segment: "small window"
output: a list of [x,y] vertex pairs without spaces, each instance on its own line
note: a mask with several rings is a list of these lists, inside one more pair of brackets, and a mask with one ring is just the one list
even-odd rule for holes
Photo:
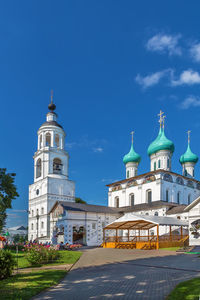
[[154,172],[156,169],[156,162],[154,162]]
[[127,178],[129,178],[129,169],[127,172]]
[[41,159],[39,158],[36,163],[36,178],[37,178],[41,177]]
[[41,225],[41,229],[45,228],[44,227],[44,222],[42,220]]
[[32,218],[34,215],[34,210],[32,210]]
[[130,194],[129,199],[130,197],[130,206],[134,206],[134,194]]
[[60,159],[59,158],[55,158],[53,161],[53,173],[56,174],[62,174],[62,163]]
[[158,216],[158,212],[156,211],[154,214],[154,216]]
[[169,192],[170,191],[166,190],[166,202],[169,202]]
[[115,197],[115,207],[118,208],[119,208],[119,197]]
[[44,214],[44,208],[42,206],[41,210],[41,214]]
[[39,209],[36,210],[36,215],[39,215]]
[[32,231],[34,228],[34,224],[32,222],[31,227]]
[[161,162],[162,161],[158,160],[158,166],[159,170],[161,167]]
[[96,228],[96,223],[92,223],[92,229],[95,230]]
[[180,192],[178,192],[177,195],[177,203],[180,204]]
[[152,191],[151,190],[147,190],[146,194],[147,202],[147,203],[151,203],[152,201]]
[[184,171],[184,176],[187,176],[188,174],[186,168]]

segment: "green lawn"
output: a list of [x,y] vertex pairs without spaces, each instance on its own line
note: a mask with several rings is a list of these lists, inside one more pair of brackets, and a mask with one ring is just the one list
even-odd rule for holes
[[7,279],[1,280],[0,283],[0,288],[1,294],[0,298],[3,300],[14,300],[12,299],[20,300],[24,300],[29,299],[33,296],[37,294],[41,291],[51,286],[56,284],[64,277],[67,272],[63,270],[44,270],[40,271],[35,271],[28,273],[15,275]]
[[[60,255],[60,258],[54,263],[52,263],[52,265],[67,264],[74,264],[80,257],[82,253],[83,252],[77,251],[72,251],[62,250],[64,251],[59,251]],[[31,267],[30,263],[27,260],[24,252],[19,252],[18,255],[18,268],[26,268]],[[17,256],[15,252],[12,253],[15,255],[16,260],[17,260]]]
[[180,283],[175,288],[170,294],[167,298],[167,300],[199,300],[200,290],[200,278],[194,278],[194,279]]
[[181,248],[179,247],[169,247],[167,248],[159,248],[159,250],[164,250],[171,251],[175,251]]

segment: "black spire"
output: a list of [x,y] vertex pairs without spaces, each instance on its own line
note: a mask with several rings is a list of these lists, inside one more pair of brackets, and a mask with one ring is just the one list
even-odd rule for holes
[[51,112],[55,112],[54,111],[56,108],[56,106],[53,102],[53,89],[51,92],[51,102],[48,106],[48,108]]

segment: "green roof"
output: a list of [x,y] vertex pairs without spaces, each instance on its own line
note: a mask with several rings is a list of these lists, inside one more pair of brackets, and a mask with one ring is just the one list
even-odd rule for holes
[[174,150],[174,145],[172,141],[171,141],[165,136],[164,129],[160,128],[159,133],[157,137],[149,146],[147,151],[149,156],[158,152],[162,150],[168,150],[172,152],[173,154]]
[[123,163],[126,164],[129,162],[135,162],[139,163],[141,160],[141,156],[135,152],[134,147],[133,149],[133,144],[131,144],[131,148],[128,154],[125,155],[123,159]]
[[190,144],[188,142],[188,146],[186,151],[182,156],[181,154],[180,160],[179,160],[181,164],[183,164],[189,162],[197,163],[198,159],[198,156],[192,152],[190,148]]

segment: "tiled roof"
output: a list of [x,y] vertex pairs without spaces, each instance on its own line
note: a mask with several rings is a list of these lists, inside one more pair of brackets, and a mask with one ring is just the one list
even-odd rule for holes
[[180,205],[173,207],[169,208],[168,212],[167,210],[167,215],[175,214],[182,213],[183,213],[185,208],[186,208],[186,205]]
[[145,210],[156,209],[164,207],[173,207],[178,205],[174,203],[170,203],[163,201],[154,201],[150,203],[145,203],[134,205],[133,207],[127,206],[129,207],[122,207],[118,208],[118,211],[123,213],[130,212]]

